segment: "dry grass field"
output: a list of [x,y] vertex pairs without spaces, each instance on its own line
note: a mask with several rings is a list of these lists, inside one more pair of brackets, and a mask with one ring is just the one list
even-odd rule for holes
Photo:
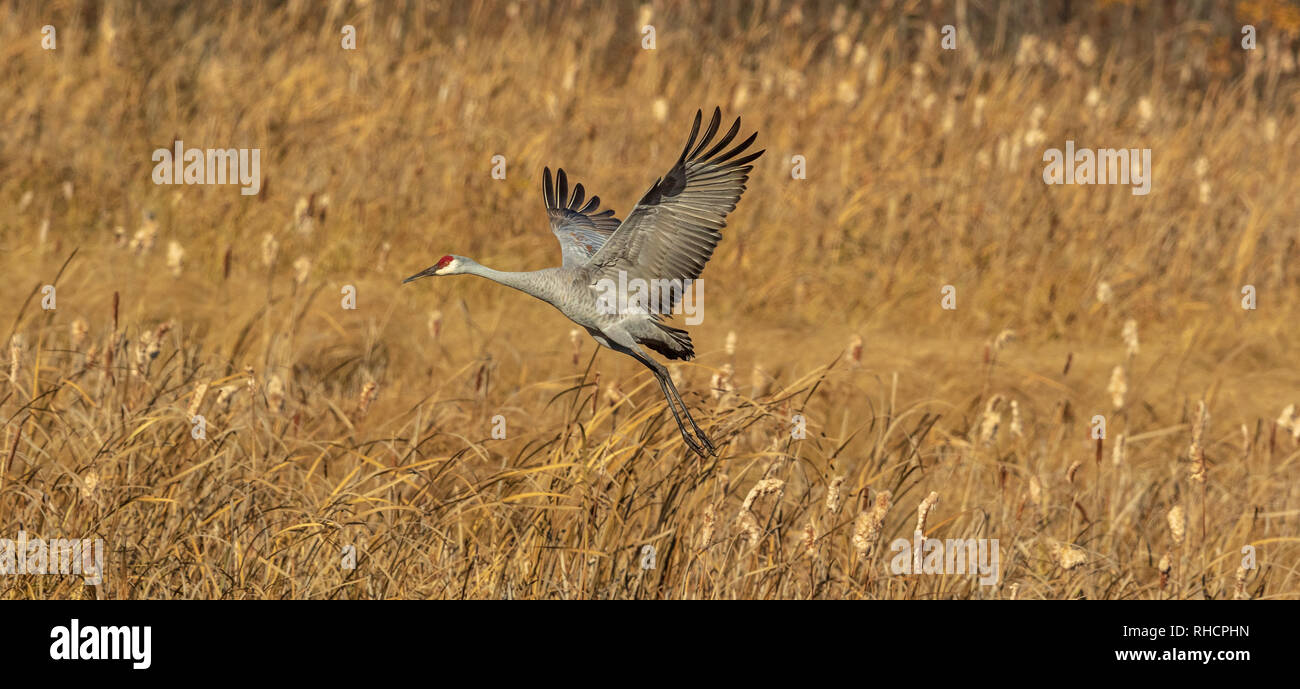
[[[5,356],[0,401],[0,537],[102,538],[106,572],[97,588],[72,575],[0,574],[0,598],[441,598],[866,599],[883,598],[1300,599],[1300,425],[1287,410],[1300,401],[1300,191],[1296,10],[1291,3],[1078,2],[1071,16],[999,2],[598,2],[123,2],[4,0],[0,5],[0,324]],[[561,167],[622,216],[676,158],[696,110],[717,106],[758,134],[763,155],[704,275],[704,321],[691,329],[699,358],[670,367],[689,405],[721,451],[706,461],[686,449],[648,370],[596,344],[548,305],[474,276],[400,283],[449,252],[507,271],[559,265],[540,194],[542,166]],[[151,153],[180,139],[188,146],[261,148],[261,193],[245,197],[235,185],[155,185]],[[1070,140],[1088,148],[1151,148],[1151,187],[1044,184],[1043,153]],[[920,527],[929,539],[998,539],[1001,557],[996,585],[967,574],[891,574],[891,543]],[[1241,50],[1241,24],[1257,26],[1258,48]],[[945,23],[958,26],[956,50],[941,48]],[[342,49],[342,26],[355,26],[356,50]],[[42,49],[43,25],[56,27],[56,49]],[[643,25],[655,26],[655,49],[643,48]],[[505,156],[506,178],[493,178],[494,156]]]

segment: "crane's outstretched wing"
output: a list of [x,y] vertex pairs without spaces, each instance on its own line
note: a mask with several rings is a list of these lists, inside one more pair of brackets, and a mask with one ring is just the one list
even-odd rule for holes
[[569,198],[567,177],[563,169],[557,169],[556,179],[557,185],[553,186],[549,168],[544,168],[543,193],[551,229],[558,239],[562,249],[563,267],[570,268],[583,265],[596,253],[620,224],[612,209],[599,211],[599,196],[592,196],[584,205],[585,193],[581,183],[575,186],[572,197]]
[[[739,157],[755,140],[757,132],[725,153],[741,127],[739,117],[722,138],[709,148],[721,120],[720,109],[715,108],[712,120],[702,138],[696,144],[703,113],[698,111],[688,140],[678,160],[668,174],[656,181],[623,222],[588,262],[592,284],[605,277],[617,281],[619,271],[626,271],[628,279],[640,278],[652,286],[651,280],[692,280],[698,278],[720,239],[727,214],[734,209],[744,189],[752,163],[764,150]],[[681,296],[679,290],[672,292],[672,298],[658,301],[656,308],[659,313],[668,314]]]

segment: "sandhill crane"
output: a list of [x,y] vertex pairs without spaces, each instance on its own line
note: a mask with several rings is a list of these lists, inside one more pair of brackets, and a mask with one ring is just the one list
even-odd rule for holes
[[764,151],[742,155],[756,138],[758,132],[726,151],[740,129],[739,117],[723,137],[710,146],[719,129],[722,113],[716,107],[709,126],[697,143],[703,112],[697,111],[688,141],[672,168],[651,186],[622,223],[610,209],[601,210],[599,197],[586,198],[582,184],[576,184],[571,197],[565,172],[559,169],[553,186],[549,167],[543,171],[543,194],[550,228],[561,243],[562,267],[525,272],[506,272],[487,268],[464,256],[444,255],[436,264],[405,279],[404,284],[425,276],[477,275],[524,292],[549,303],[575,323],[585,328],[600,345],[632,357],[653,371],[686,444],[700,456],[716,455],[716,447],[692,418],[665,367],[647,353],[642,345],[670,359],[689,360],[695,355],[688,332],[662,323],[683,296],[680,289],[669,290],[664,299],[611,299],[606,286],[616,281],[623,286],[638,278],[643,284],[682,285],[698,278],[720,239],[726,216],[742,196],[753,163]]

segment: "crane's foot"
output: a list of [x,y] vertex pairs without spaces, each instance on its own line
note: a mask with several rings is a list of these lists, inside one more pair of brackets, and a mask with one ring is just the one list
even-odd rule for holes
[[717,456],[717,452],[716,448],[710,440],[708,436],[696,423],[687,411],[686,417],[693,429],[694,433],[705,448],[707,448],[709,454],[713,456]]
[[684,442],[690,449],[702,458],[706,459],[711,455],[716,456],[716,450],[708,438],[690,417],[689,412],[684,413],[694,430],[694,434],[689,430],[678,414],[676,409],[671,407],[671,402],[669,407],[673,409],[674,417]]
[[687,418],[693,428],[693,433],[687,429],[684,425],[678,424],[683,438],[687,445],[702,458],[706,459],[710,456],[717,456],[717,452],[715,447],[704,432],[690,418],[688,413]]
[[708,452],[696,439],[696,438],[683,427],[681,430],[681,434],[684,441],[691,450],[702,458],[708,458]]

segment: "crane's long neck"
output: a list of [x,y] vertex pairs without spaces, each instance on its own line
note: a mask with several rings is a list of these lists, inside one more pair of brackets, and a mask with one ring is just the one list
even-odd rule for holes
[[465,266],[464,273],[479,276],[532,295],[549,302],[548,294],[546,294],[541,276],[542,271],[511,272],[492,269],[476,263]]

